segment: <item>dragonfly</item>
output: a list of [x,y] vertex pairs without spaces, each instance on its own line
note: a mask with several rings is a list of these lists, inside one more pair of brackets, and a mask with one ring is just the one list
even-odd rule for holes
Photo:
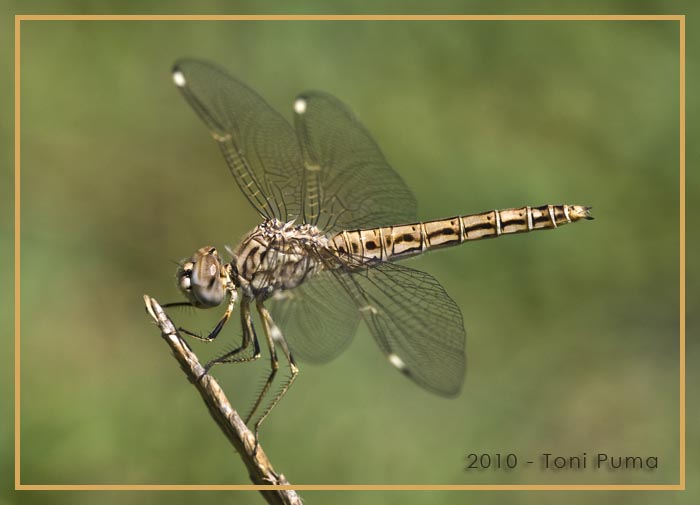
[[[226,305],[217,325],[205,336],[179,327],[183,333],[205,341],[215,340],[230,319],[238,301],[242,335],[240,345],[205,364],[206,373],[216,364],[249,362],[261,358],[261,348],[253,319],[253,307],[257,311],[269,352],[270,368],[263,387],[246,418],[247,425],[261,409],[253,427],[257,441],[260,426],[295,381],[299,371],[295,356],[307,362],[328,362],[347,348],[362,320],[391,365],[421,387],[440,396],[454,397],[461,391],[466,367],[466,336],[461,309],[432,275],[395,262],[433,250],[515,233],[552,229],[583,219],[591,219],[590,207],[578,205],[547,205],[503,209],[422,222],[417,219],[416,198],[398,173],[390,166],[371,135],[348,107],[327,92],[311,91],[300,94],[293,103],[293,126],[248,86],[212,63],[190,59],[178,61],[172,69],[173,81],[217,142],[237,186],[262,219],[229,253],[232,260],[224,261],[215,246],[204,246],[178,265],[176,280],[186,301],[163,305],[207,309]],[[280,350],[290,374],[273,391],[272,386],[280,368]]]

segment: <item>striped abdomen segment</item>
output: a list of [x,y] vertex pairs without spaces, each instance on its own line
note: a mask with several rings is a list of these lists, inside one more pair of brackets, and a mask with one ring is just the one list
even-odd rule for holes
[[574,205],[547,205],[539,207],[525,207],[490,211],[471,215],[404,225],[340,232],[330,240],[329,246],[335,250],[341,258],[357,263],[378,260],[386,261],[408,257],[433,249],[460,244],[466,241],[497,237],[501,235],[553,228],[582,219],[593,219],[589,213],[590,207]]

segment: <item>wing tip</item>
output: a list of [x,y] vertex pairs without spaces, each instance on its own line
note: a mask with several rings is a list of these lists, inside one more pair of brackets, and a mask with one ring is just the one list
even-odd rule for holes
[[186,80],[184,75],[179,66],[173,66],[172,73],[171,73],[174,84],[179,88],[184,88],[186,85]]
[[303,115],[306,111],[307,109],[307,100],[305,96],[299,96],[295,101],[293,106],[295,113],[299,115]]

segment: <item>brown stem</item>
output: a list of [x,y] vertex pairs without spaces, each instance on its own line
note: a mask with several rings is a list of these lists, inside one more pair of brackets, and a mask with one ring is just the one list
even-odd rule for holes
[[181,338],[172,322],[156,300],[144,294],[146,308],[161,330],[163,338],[168,344],[186,376],[199,392],[211,415],[240,456],[247,468],[253,484],[267,486],[259,491],[269,504],[301,505],[301,499],[293,489],[269,489],[269,485],[282,486],[289,486],[290,484],[283,475],[276,473],[259,442],[255,451],[255,437],[231,405],[222,389],[214,378],[206,373],[198,358]]

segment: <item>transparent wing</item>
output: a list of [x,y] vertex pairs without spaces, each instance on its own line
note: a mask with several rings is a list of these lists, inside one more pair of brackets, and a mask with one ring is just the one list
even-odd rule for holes
[[294,355],[304,361],[313,362],[327,362],[339,355],[349,344],[356,332],[360,317],[353,301],[348,292],[343,289],[334,275],[326,270],[307,280],[295,289],[279,292],[271,300],[270,307],[273,318],[281,329]]
[[374,266],[350,275],[335,274],[349,291],[365,321],[379,346],[393,365],[419,385],[432,392],[445,396],[457,395],[463,384],[466,364],[465,349],[466,338],[461,311],[435,278],[426,273],[393,263],[376,263]]
[[303,189],[303,221],[316,225],[326,233],[335,233],[347,229],[365,228],[416,222],[416,201],[414,196],[401,178],[390,166],[369,133],[346,106],[333,96],[320,92],[309,92],[299,96],[295,104],[295,129],[300,142],[305,167]]
[[219,145],[237,184],[250,202],[263,217],[289,221],[298,218],[301,213],[301,188],[303,165],[297,138],[290,124],[255,92],[220,68],[209,63],[193,60],[181,60],[173,67],[173,79],[189,103],[204,122],[212,135]]

